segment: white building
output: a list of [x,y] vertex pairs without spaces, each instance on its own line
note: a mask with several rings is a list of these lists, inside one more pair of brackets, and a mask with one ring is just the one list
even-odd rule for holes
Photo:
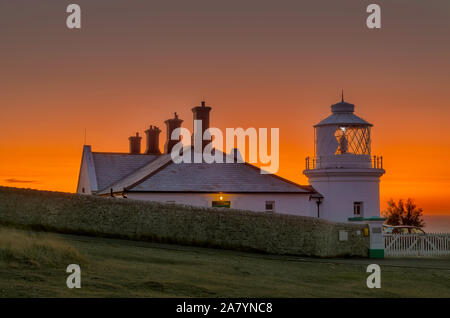
[[[379,216],[379,178],[384,172],[381,159],[371,157],[370,130],[371,124],[353,114],[354,106],[343,101],[332,106],[333,114],[315,126],[315,158],[307,158],[304,174],[309,178],[311,185],[300,185],[275,175],[260,174],[259,168],[247,163],[173,163],[169,152],[177,141],[167,140],[164,147],[164,155],[159,152],[159,127],[152,126],[146,131],[147,139],[147,147],[145,153],[140,152],[141,137],[137,134],[129,138],[130,142],[130,153],[114,153],[92,152],[91,146],[84,146],[78,184],[77,193],[106,196],[208,207],[220,207],[317,217],[344,222],[353,217],[364,217]],[[195,119],[203,122],[202,130],[209,128],[209,113],[211,108],[203,104],[192,109]],[[183,122],[175,113],[174,118],[165,121],[168,135]]]
[[306,157],[306,166],[303,173],[307,176],[312,187],[322,195],[324,199],[317,199],[320,217],[334,221],[346,222],[350,218],[363,218],[380,217],[379,178],[384,174],[382,157],[371,156],[371,129],[373,125],[354,114],[354,105],[344,102],[343,97],[341,102],[331,106],[332,114],[314,126],[315,130],[315,154],[313,158]]

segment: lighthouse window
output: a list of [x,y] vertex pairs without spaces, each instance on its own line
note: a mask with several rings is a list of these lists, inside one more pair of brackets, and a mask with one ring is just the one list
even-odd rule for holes
[[363,206],[363,202],[354,202],[354,215],[357,216],[361,216],[363,211],[362,212]]
[[275,201],[266,201],[265,206],[265,210],[268,212],[274,212],[275,210]]
[[336,146],[337,146],[335,154],[351,154],[366,155],[370,155],[371,152],[370,147],[370,127],[352,125],[354,126],[341,126],[337,128],[334,134],[337,142]]

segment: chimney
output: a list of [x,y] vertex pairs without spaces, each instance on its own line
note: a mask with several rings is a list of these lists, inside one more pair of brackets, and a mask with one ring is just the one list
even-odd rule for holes
[[133,136],[129,137],[129,144],[130,154],[140,154],[141,150],[141,141],[142,137],[140,137],[138,132],[136,132],[136,136]]
[[[202,152],[206,145],[210,143],[212,141],[207,140],[203,140],[203,136],[205,131],[209,128],[210,128],[210,119],[209,114],[211,110],[211,107],[207,106],[206,105],[205,101],[201,101],[201,106],[197,106],[193,108],[192,109],[193,114],[194,126],[195,128],[195,120],[200,120],[202,121],[202,125],[201,136],[198,136],[197,139],[202,140],[202,146],[201,151],[202,149]],[[194,134],[192,136],[192,143],[194,146],[194,140],[196,140],[195,132],[194,130]],[[201,132],[197,132],[198,135]]]
[[146,154],[161,154],[159,147],[159,135],[161,131],[157,126],[153,126],[151,125],[149,129],[145,131],[146,135]]
[[171,136],[174,129],[182,127],[181,126],[181,122],[182,124],[183,120],[179,119],[177,114],[175,111],[174,116],[174,118],[166,120],[165,123],[166,124],[167,138],[166,142],[164,146],[164,152],[167,154],[171,152],[174,145],[180,141],[178,140],[171,140]]

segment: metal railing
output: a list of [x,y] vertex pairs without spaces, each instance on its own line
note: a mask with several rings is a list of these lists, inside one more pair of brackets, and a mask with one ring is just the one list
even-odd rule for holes
[[[305,170],[309,170],[320,169],[320,164],[321,162],[320,157],[309,157],[309,156],[305,158]],[[372,157],[371,158],[371,164],[373,169],[383,169],[383,157],[381,156],[374,156]]]
[[381,156],[377,157],[379,156],[373,156],[372,159],[372,167],[375,169],[383,169],[383,157]]
[[305,170],[311,170],[316,169],[317,158],[315,157],[309,157],[309,156],[305,158]]

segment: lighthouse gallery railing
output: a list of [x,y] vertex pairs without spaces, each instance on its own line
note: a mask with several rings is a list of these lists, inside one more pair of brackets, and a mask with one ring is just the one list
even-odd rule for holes
[[[309,170],[320,169],[320,165],[321,159],[320,157],[309,157],[309,156],[305,158],[305,170]],[[373,169],[383,169],[383,157],[381,156],[372,156],[371,159],[371,164]],[[323,158],[322,160],[327,160],[327,158]]]

